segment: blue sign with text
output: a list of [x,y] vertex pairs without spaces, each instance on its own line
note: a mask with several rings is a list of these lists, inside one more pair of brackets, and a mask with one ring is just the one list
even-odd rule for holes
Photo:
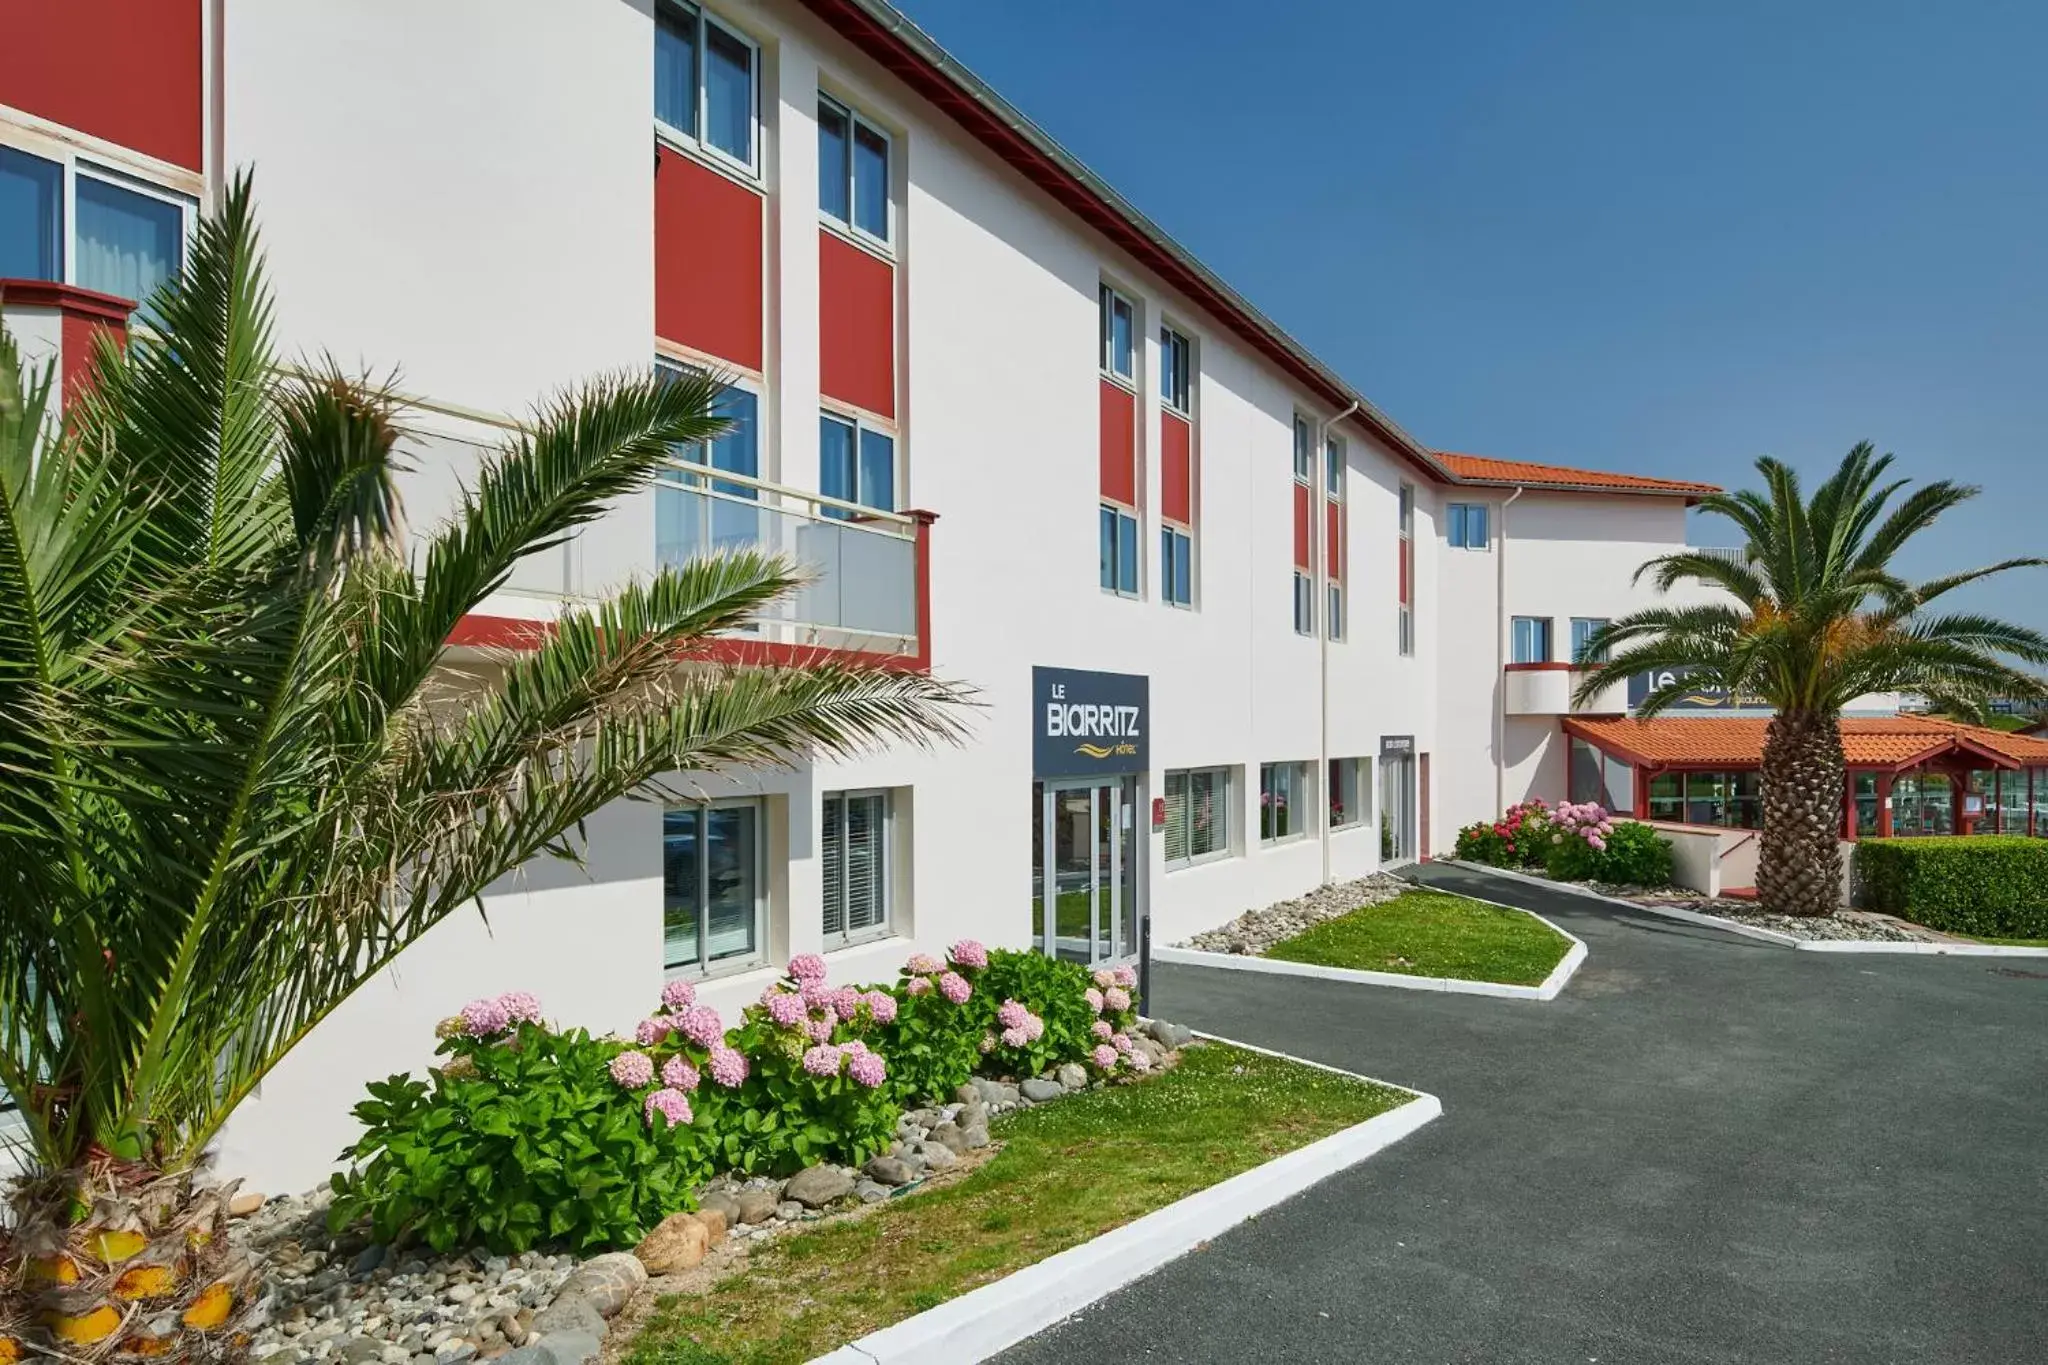
[[1145,772],[1149,758],[1149,677],[1034,666],[1032,718],[1034,775],[1041,779]]

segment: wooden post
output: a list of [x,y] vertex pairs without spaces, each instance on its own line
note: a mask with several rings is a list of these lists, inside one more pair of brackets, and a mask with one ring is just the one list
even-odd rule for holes
[[1856,775],[1852,772],[1845,772],[1843,806],[1844,812],[1843,835],[1846,840],[1854,841],[1858,836],[1858,828],[1856,798]]

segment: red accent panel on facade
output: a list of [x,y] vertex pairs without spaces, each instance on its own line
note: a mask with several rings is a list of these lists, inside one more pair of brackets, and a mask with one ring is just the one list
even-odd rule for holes
[[73,402],[84,387],[92,368],[95,336],[104,331],[111,333],[116,345],[125,345],[127,320],[125,314],[116,322],[85,312],[66,309],[62,315],[60,335],[62,376],[61,385],[62,400],[66,406]]
[[1107,379],[1100,380],[1100,491],[1104,498],[1133,507],[1137,506],[1135,444],[1136,396],[1129,390]]
[[0,0],[0,103],[196,172],[203,170],[202,0]]
[[69,404],[92,365],[93,337],[101,331],[111,332],[116,343],[124,346],[132,305],[128,300],[71,285],[46,281],[11,278],[0,279],[0,303],[15,309],[49,309],[58,313],[58,343],[61,354],[60,401]]
[[1307,485],[1297,482],[1293,489],[1294,565],[1305,572],[1312,566],[1310,543],[1311,519],[1310,493]]
[[1161,513],[1165,519],[1192,526],[1192,434],[1189,422],[1173,413],[1162,414],[1161,467],[1162,478]]
[[664,146],[657,153],[655,200],[655,330],[658,337],[759,372],[763,365],[763,201],[761,195]]
[[1330,578],[1341,582],[1343,578],[1343,568],[1342,503],[1326,500],[1326,573]]
[[820,230],[820,389],[825,395],[889,417],[894,417],[895,377],[895,274],[891,264],[829,232]]

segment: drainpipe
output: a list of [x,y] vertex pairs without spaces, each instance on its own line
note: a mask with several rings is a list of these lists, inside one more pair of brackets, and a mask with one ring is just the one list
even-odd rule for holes
[[[1319,760],[1315,781],[1320,785],[1327,785],[1329,769],[1329,631],[1327,587],[1327,482],[1328,434],[1335,426],[1360,410],[1362,403],[1356,401],[1326,421],[1319,423],[1312,461],[1311,513],[1311,543],[1314,592],[1311,619],[1316,623],[1319,648]],[[1332,882],[1329,795],[1326,789],[1320,812],[1321,884],[1328,885]]]
[[1496,608],[1497,612],[1497,699],[1495,720],[1496,814],[1505,809],[1505,748],[1506,692],[1505,671],[1507,656],[1509,619],[1505,597],[1508,511],[1526,489],[1518,485],[1501,506],[1498,531]]

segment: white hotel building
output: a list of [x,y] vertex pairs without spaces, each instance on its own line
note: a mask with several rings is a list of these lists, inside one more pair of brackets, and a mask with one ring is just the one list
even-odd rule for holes
[[1134,952],[1141,914],[1165,943],[1266,903],[1447,847],[1455,828],[1526,795],[1565,796],[1573,637],[1643,601],[1629,577],[1643,559],[1684,543],[1686,506],[1705,486],[1442,454],[1405,432],[881,0],[324,0],[4,1],[0,19],[0,304],[15,335],[75,374],[88,336],[176,266],[194,216],[236,168],[253,167],[283,351],[401,370],[419,434],[410,519],[425,526],[504,425],[569,380],[656,360],[732,372],[734,430],[707,453],[718,480],[686,480],[627,502],[565,550],[533,561],[451,641],[458,648],[517,643],[560,607],[709,542],[762,541],[800,555],[823,575],[762,641],[863,650],[975,686],[980,702],[964,749],[703,780],[698,804],[620,803],[591,824],[587,869],[538,865],[430,935],[301,1045],[228,1128],[223,1164],[272,1190],[312,1183],[349,1138],[362,1081],[427,1062],[433,1022],[476,994],[529,988],[561,1022],[619,1030],[647,1011],[666,973],[697,975],[730,1018],[795,951],[825,951],[838,980],[890,979],[908,951],[966,936],[1104,957]]

